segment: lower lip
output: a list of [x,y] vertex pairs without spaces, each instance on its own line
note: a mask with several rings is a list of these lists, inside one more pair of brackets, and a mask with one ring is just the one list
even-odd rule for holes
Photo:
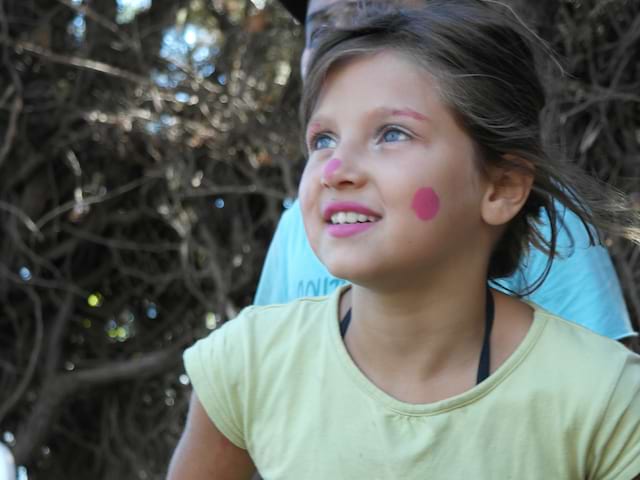
[[343,238],[353,236],[361,233],[369,229],[376,224],[373,222],[366,223],[346,224],[330,224],[327,228],[329,235],[339,238]]

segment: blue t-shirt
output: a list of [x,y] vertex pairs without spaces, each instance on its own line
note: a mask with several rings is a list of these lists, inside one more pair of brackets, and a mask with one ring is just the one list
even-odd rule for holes
[[[526,298],[552,313],[584,326],[600,334],[616,339],[620,339],[634,335],[618,279],[607,250],[601,246],[589,246],[587,233],[576,215],[567,210],[564,220],[564,228],[559,228],[558,247],[559,256],[554,260],[550,273],[540,288]],[[332,276],[315,255],[307,241],[298,200],[282,216],[267,254],[254,301],[255,305],[263,305],[285,303],[300,297],[327,295],[346,282]],[[520,268],[512,277],[500,280],[501,284],[515,292],[521,292],[530,283],[536,280],[544,270],[547,260],[546,254],[532,247]]]

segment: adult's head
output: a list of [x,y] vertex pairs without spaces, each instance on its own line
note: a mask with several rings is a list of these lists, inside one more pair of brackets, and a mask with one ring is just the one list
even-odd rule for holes
[[322,33],[334,28],[348,27],[358,15],[364,11],[370,11],[391,5],[410,6],[417,6],[424,4],[424,0],[290,0],[281,0],[282,4],[292,15],[296,19],[305,26],[305,46],[301,59],[301,70],[303,79],[306,75],[306,70],[313,52]]
[[[535,178],[532,192],[522,210],[508,225],[496,246],[490,264],[489,278],[505,277],[513,273],[529,243],[548,249],[554,256],[556,237],[556,208],[552,199],[556,198],[578,214],[585,224],[593,219],[592,213],[598,205],[586,205],[569,192],[581,191],[580,177],[577,184],[565,166],[550,160],[542,146],[540,114],[545,102],[545,93],[539,77],[532,47],[528,38],[531,34],[509,14],[491,8],[494,3],[475,0],[431,0],[423,8],[412,10],[401,9],[387,15],[361,16],[355,25],[345,28],[337,27],[322,37],[310,64],[301,107],[303,126],[307,125],[321,96],[325,80],[332,70],[348,61],[369,55],[391,51],[402,55],[421,67],[436,80],[443,101],[453,112],[476,145],[478,169],[486,175],[502,170],[525,171]],[[536,227],[541,208],[546,208],[551,219],[552,238],[548,242]]]

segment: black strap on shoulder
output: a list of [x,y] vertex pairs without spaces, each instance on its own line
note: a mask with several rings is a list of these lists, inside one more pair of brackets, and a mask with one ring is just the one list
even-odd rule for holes
[[[482,348],[479,360],[477,375],[477,384],[487,379],[490,374],[490,360],[491,356],[490,351],[490,341],[493,324],[494,322],[495,308],[493,296],[489,287],[487,285],[486,294],[485,317],[485,328]],[[344,338],[351,322],[351,309],[349,308],[339,324],[341,337]]]
[[486,294],[485,317],[485,328],[482,348],[477,373],[477,385],[488,378],[490,374],[490,341],[493,324],[494,322],[495,308],[493,296],[489,287],[487,285]]
[[342,338],[344,338],[349,327],[351,320],[351,308],[349,308],[342,320],[340,322],[340,331]]

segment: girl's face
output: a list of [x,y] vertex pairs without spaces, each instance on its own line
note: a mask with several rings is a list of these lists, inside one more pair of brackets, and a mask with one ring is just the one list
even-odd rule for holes
[[454,274],[484,263],[491,247],[490,237],[482,220],[481,209],[486,183],[476,168],[472,141],[440,99],[436,82],[428,73],[400,54],[392,52],[382,52],[349,61],[333,68],[324,85],[315,111],[308,124],[306,134],[309,157],[300,185],[300,199],[306,231],[313,249],[332,274],[361,285],[399,287],[405,283],[431,278],[438,271]]

